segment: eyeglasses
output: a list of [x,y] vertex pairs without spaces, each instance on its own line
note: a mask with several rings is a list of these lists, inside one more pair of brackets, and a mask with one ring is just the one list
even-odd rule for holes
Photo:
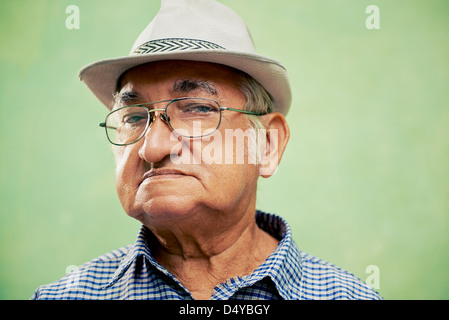
[[[123,146],[135,143],[143,137],[156,118],[155,112],[160,112],[161,119],[178,135],[188,138],[198,138],[210,135],[217,130],[220,125],[222,117],[222,111],[233,111],[245,114],[259,116],[265,114],[225,107],[221,107],[218,102],[207,98],[198,98],[184,97],[175,99],[125,106],[117,109],[108,114],[104,122],[100,123],[100,127],[104,127],[109,142],[118,146]],[[154,104],[167,103],[164,108],[151,108]]]

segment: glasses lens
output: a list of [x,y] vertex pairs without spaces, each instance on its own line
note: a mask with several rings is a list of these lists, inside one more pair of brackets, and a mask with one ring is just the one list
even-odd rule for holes
[[212,100],[197,98],[190,98],[186,99],[173,100],[166,108],[166,114],[171,128],[179,135],[193,138],[200,137],[211,134],[219,126],[221,119],[221,115],[218,103]]
[[145,107],[134,106],[132,107],[126,107],[118,109],[109,114],[106,120],[106,131],[108,138],[113,144],[124,145],[132,143],[140,139],[143,135],[148,125],[149,113]]

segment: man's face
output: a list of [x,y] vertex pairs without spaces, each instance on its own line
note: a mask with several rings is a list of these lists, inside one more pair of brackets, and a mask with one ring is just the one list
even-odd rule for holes
[[[208,161],[207,157],[214,153],[204,151],[216,139],[222,139],[223,160],[227,157],[235,158],[236,145],[230,150],[225,148],[225,130],[240,129],[244,131],[250,127],[247,116],[238,112],[223,111],[219,130],[210,137],[197,139],[176,138],[169,126],[158,116],[147,131],[145,136],[134,144],[114,148],[116,159],[116,186],[119,198],[126,212],[146,225],[151,224],[188,218],[192,221],[204,221],[209,218],[218,221],[225,218],[222,213],[241,213],[250,210],[254,213],[254,206],[257,180],[259,173],[257,166],[247,161],[242,164],[235,161]],[[121,81],[118,95],[121,105],[137,104],[183,97],[194,97],[209,98],[218,102],[221,106],[241,109],[245,108],[246,98],[239,88],[239,75],[230,68],[214,64],[184,61],[163,61],[139,66],[126,72]],[[187,159],[191,159],[190,163],[172,161],[177,157],[184,157],[189,153]],[[150,108],[164,108],[166,104],[162,103]],[[234,220],[227,216],[225,220],[230,223]],[[201,155],[200,162],[197,155]]]

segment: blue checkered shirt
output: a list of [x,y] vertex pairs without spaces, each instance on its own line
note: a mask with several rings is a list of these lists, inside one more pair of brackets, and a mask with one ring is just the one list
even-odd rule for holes
[[[276,249],[255,271],[245,277],[234,277],[216,286],[211,300],[269,300],[328,299],[381,299],[381,296],[370,287],[355,276],[338,267],[298,250],[293,240],[290,228],[284,219],[274,215],[256,211],[256,220],[259,227],[280,240]],[[151,245],[155,240],[153,234],[143,225],[135,244],[108,253],[81,266],[57,282],[39,287],[30,299],[125,299],[136,300],[141,299],[160,300],[164,299],[179,300],[189,300],[194,298],[180,281],[154,259],[151,253]]]

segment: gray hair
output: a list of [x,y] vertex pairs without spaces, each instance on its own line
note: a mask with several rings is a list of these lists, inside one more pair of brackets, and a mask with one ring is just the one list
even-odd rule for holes
[[[273,112],[274,108],[273,100],[271,96],[259,82],[245,73],[241,73],[240,87],[246,98],[246,110],[262,114]],[[256,115],[247,115],[250,126],[251,133],[248,140],[248,156],[256,160],[256,164],[260,163],[262,155],[261,147],[266,144],[266,140],[258,133],[267,128],[260,117]]]
[[[241,73],[240,88],[244,94],[246,98],[246,110],[249,111],[258,113],[263,114],[272,112],[274,108],[273,100],[271,96],[261,84],[256,80],[250,76],[245,73]],[[251,125],[255,129],[260,129],[265,128],[259,116],[251,115],[247,115]]]

